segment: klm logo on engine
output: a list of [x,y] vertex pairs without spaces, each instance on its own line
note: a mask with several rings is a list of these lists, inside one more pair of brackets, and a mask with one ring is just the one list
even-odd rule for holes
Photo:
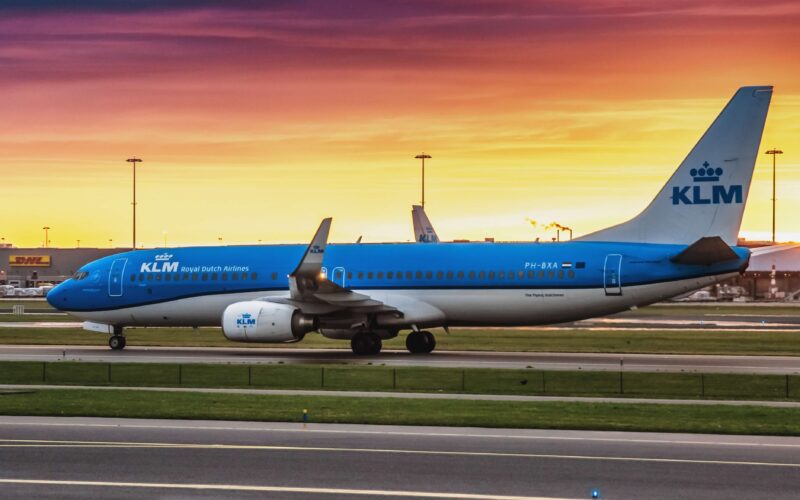
[[734,185],[726,186],[719,184],[710,184],[718,182],[724,172],[721,167],[712,167],[707,160],[700,169],[692,168],[690,172],[694,184],[689,186],[673,186],[671,199],[673,205],[685,204],[689,205],[718,204],[741,204],[743,200],[743,185]]
[[250,327],[256,325],[256,318],[252,317],[251,313],[244,313],[236,318],[236,327]]
[[141,264],[140,271],[141,273],[150,272],[177,272],[179,268],[179,262],[170,262],[173,255],[165,252],[154,257],[155,262],[146,262]]

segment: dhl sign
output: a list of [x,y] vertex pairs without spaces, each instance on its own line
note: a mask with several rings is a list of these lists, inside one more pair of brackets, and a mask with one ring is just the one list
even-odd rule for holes
[[51,257],[48,255],[39,255],[35,256],[25,255],[9,255],[9,265],[13,267],[49,267],[51,264]]

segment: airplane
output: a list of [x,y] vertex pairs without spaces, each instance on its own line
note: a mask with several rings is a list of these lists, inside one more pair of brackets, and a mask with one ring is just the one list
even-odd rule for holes
[[199,247],[129,251],[99,259],[80,268],[73,277],[52,289],[46,298],[52,306],[85,321],[84,329],[108,334],[111,349],[125,348],[124,328],[140,326],[219,326],[230,341],[276,343],[300,341],[312,331],[333,339],[348,340],[355,355],[379,354],[383,341],[410,330],[404,344],[411,353],[431,353],[437,344],[431,328],[541,325],[574,321],[640,307],[723,281],[747,269],[751,251],[735,246],[772,93],[772,86],[740,87],[659,193],[640,214],[625,222],[567,242],[541,243],[527,242],[327,244],[332,219],[324,218],[309,245],[278,245]]

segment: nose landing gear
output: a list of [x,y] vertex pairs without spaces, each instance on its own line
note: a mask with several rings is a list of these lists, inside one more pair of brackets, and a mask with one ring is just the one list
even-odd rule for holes
[[126,339],[123,333],[122,327],[118,327],[114,326],[114,334],[110,337],[108,342],[109,346],[112,350],[121,350],[125,348],[126,344]]

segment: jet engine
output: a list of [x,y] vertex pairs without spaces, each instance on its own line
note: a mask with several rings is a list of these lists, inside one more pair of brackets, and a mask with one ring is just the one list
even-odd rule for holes
[[298,308],[290,305],[260,301],[244,301],[232,304],[225,309],[222,320],[222,327],[225,337],[231,341],[275,343],[301,340],[305,334],[316,329],[316,321],[314,317],[303,314]]

